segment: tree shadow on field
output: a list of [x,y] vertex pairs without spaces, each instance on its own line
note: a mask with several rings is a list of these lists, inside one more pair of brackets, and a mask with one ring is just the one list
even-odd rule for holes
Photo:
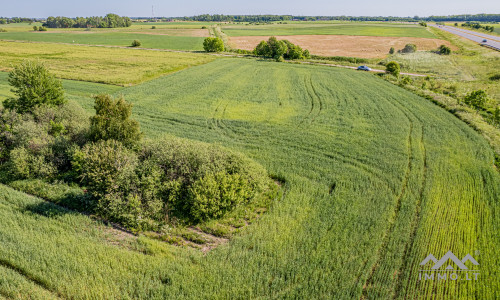
[[68,214],[73,215],[79,214],[78,212],[71,210],[49,202],[40,202],[35,204],[30,204],[25,207],[25,211],[42,216],[49,218],[58,218]]

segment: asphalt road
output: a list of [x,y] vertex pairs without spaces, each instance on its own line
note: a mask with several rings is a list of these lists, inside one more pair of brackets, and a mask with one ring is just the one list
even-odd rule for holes
[[[499,51],[500,51],[500,37],[496,36],[468,30],[457,27],[429,24],[432,26],[440,29],[471,40],[483,45],[486,45]],[[484,39],[487,42],[483,42]]]

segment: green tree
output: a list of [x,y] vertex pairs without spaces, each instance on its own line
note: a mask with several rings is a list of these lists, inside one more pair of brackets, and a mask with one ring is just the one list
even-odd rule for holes
[[28,112],[37,106],[44,104],[51,106],[57,106],[66,102],[61,81],[54,77],[43,64],[39,62],[29,61],[24,61],[11,72],[8,77],[8,82],[14,88],[10,90],[18,97],[6,99],[3,103],[5,108],[14,110],[20,113]]
[[394,54],[395,52],[395,51],[394,47],[391,47],[389,51],[389,54]]
[[443,55],[447,55],[451,54],[451,49],[447,46],[445,45],[441,45],[438,49],[439,53]]
[[273,36],[268,39],[267,43],[269,46],[270,52],[270,56],[274,58],[274,59],[278,61],[282,60],[285,53],[287,52],[288,48],[285,42],[283,41],[279,41]]
[[468,105],[472,107],[477,109],[484,108],[485,104],[487,103],[489,99],[487,93],[483,90],[477,90],[471,92],[464,97],[464,102]]
[[255,55],[262,56],[271,56],[271,52],[269,46],[266,41],[261,41],[256,47],[254,51]]
[[393,61],[392,61],[388,63],[387,62],[386,69],[386,73],[392,74],[393,75],[397,77],[398,75],[399,77],[400,70],[400,66],[397,62]]
[[134,40],[131,45],[131,47],[139,47],[141,46],[141,42],[138,40]]
[[205,39],[203,45],[205,51],[208,52],[220,52],[224,51],[224,44],[222,39],[218,38],[209,37]]
[[38,31],[38,26],[33,26],[33,30],[36,31]]
[[138,143],[142,137],[139,124],[138,122],[130,118],[132,110],[132,104],[126,102],[122,95],[115,100],[109,94],[101,94],[94,97],[95,101],[95,105],[96,115],[91,118],[90,136],[93,141],[106,140],[110,140],[110,139],[122,142],[126,146],[130,147]]

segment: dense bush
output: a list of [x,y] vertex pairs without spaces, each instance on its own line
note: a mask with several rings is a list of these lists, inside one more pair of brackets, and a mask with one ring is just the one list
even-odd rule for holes
[[397,62],[393,61],[392,61],[388,63],[387,62],[386,69],[386,73],[392,74],[393,75],[397,77],[398,75],[399,77],[400,70],[400,66]]
[[495,28],[494,26],[484,25],[484,26],[482,25],[478,22],[466,22],[461,24],[462,27],[467,27],[475,29],[482,29],[486,31],[493,32]]
[[399,51],[402,53],[413,53],[417,51],[417,46],[414,44],[406,44],[404,48]]
[[203,44],[204,50],[207,52],[223,52],[224,50],[225,49],[223,40],[219,38],[215,37],[208,37],[204,40]]
[[141,162],[157,165],[161,169],[163,181],[169,182],[162,187],[163,199],[168,199],[167,208],[175,215],[185,217],[193,221],[198,221],[221,216],[238,204],[248,202],[257,194],[267,188],[268,178],[264,168],[246,157],[218,146],[176,138],[165,138],[157,140],[150,141],[145,144],[139,154]]
[[108,219],[122,223],[130,227],[137,227],[140,223],[140,218],[142,218],[141,202],[138,195],[135,193],[135,187],[136,177],[135,170],[138,164],[138,159],[136,154],[126,148],[119,142],[112,140],[107,140],[94,143],[88,144],[80,151],[75,151],[73,159],[73,166],[76,172],[80,174],[82,182],[87,188],[89,192],[95,200],[95,211],[100,215]]
[[443,55],[447,55],[451,54],[451,50],[448,46],[444,45],[442,45],[438,48],[438,52]]
[[254,55],[273,58],[278,61],[285,59],[291,60],[309,58],[310,54],[308,50],[304,50],[299,46],[294,44],[287,40],[278,40],[274,37],[270,37],[266,43],[266,41],[262,41],[258,44],[254,50]]
[[39,62],[29,61],[24,61],[11,72],[8,79],[9,83],[13,88],[16,98],[10,98],[4,101],[4,107],[22,113],[30,111],[37,106],[44,104],[49,105],[60,105],[66,102],[64,96],[64,92],[61,81],[56,79],[54,75],[50,74],[47,68]]
[[132,111],[132,104],[127,103],[123,97],[121,96],[115,99],[107,94],[102,94],[94,97],[96,114],[90,120],[91,124],[90,131],[90,138],[94,141],[111,139],[119,141],[127,146],[132,146],[140,141],[142,134],[140,131],[140,127],[138,122],[130,118]]
[[169,137],[145,142],[137,154],[114,140],[102,141],[86,145],[83,149],[74,153],[73,160],[73,167],[95,201],[94,209],[99,215],[122,224],[130,228],[139,229],[152,228],[174,217],[185,222],[198,222],[222,216],[239,205],[247,203],[268,188],[270,182],[265,171],[261,166],[241,155],[220,147],[198,142]]
[[134,40],[131,45],[131,47],[139,47],[143,44],[138,40]]
[[484,108],[489,99],[487,93],[483,90],[477,90],[471,92],[464,97],[464,103],[474,108],[479,109]]
[[391,47],[389,51],[389,54],[394,54],[395,52],[395,48],[393,47]]

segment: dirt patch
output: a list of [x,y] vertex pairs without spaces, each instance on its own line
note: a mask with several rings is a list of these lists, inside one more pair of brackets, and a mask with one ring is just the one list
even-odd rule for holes
[[[418,50],[433,50],[444,44],[456,51],[456,47],[452,46],[450,42],[444,40],[425,38],[399,37],[358,36],[340,35],[296,35],[294,36],[275,36],[279,39],[286,39],[293,43],[298,45],[305,49],[308,49],[312,54],[326,56],[344,56],[366,58],[384,58],[388,53],[390,48],[393,47],[397,50],[403,48],[406,44],[411,43],[416,44]],[[230,37],[230,45],[235,48],[247,50],[252,50],[261,40],[267,40],[270,36],[242,36],[240,37]]]

